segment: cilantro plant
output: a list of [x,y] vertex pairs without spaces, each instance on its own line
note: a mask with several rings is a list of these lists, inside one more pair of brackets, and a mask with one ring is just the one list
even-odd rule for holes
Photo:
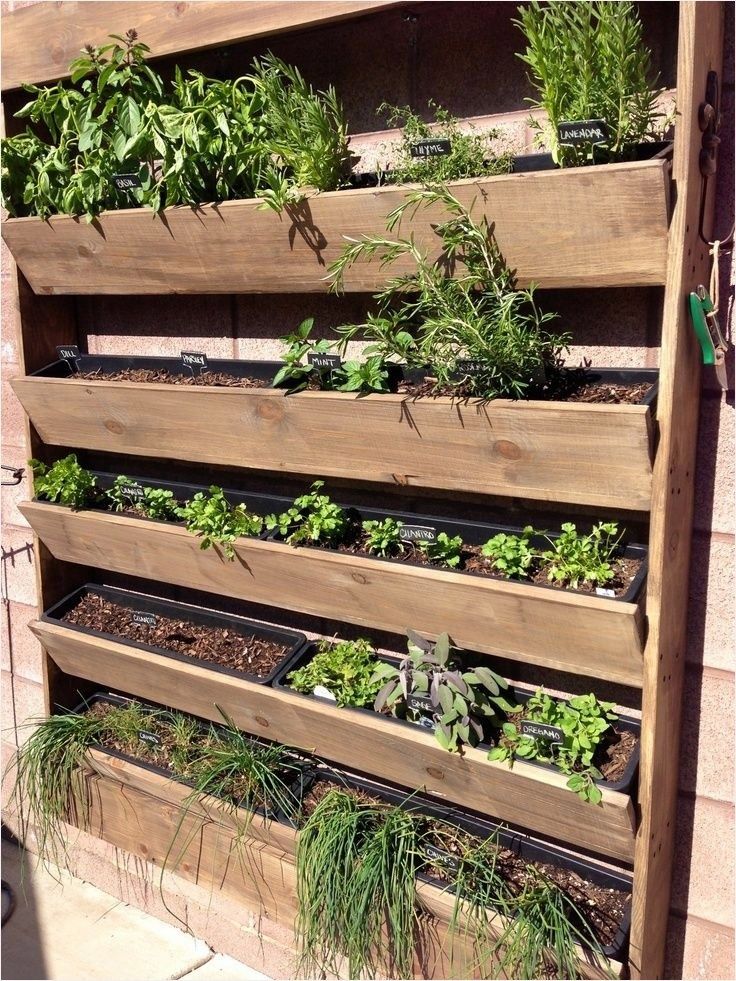
[[34,489],[36,496],[40,499],[77,509],[82,508],[93,500],[96,495],[96,478],[79,464],[75,454],[71,454],[57,461],[50,467],[35,458],[29,461],[34,477]]
[[482,554],[492,560],[492,567],[497,569],[510,578],[519,579],[528,577],[530,566],[538,554],[531,544],[531,538],[535,533],[532,526],[526,525],[519,535],[503,533],[497,534],[482,546]]
[[553,699],[540,688],[526,703],[522,711],[522,719],[557,727],[563,731],[563,743],[554,743],[521,733],[515,724],[508,722],[503,724],[499,744],[489,752],[489,759],[512,761],[516,758],[537,760],[555,765],[570,777],[567,786],[583,799],[598,804],[603,796],[594,781],[602,776],[594,764],[596,752],[618,716],[613,713],[614,703],[599,701],[594,694],[573,697],[567,701]]
[[178,505],[172,491],[148,486],[142,487],[142,496],[135,495],[130,493],[131,485],[135,483],[129,478],[121,475],[116,478],[112,487],[106,492],[105,496],[112,504],[115,511],[121,511],[131,509],[152,519],[164,521],[177,519],[178,515]]
[[345,539],[353,526],[353,519],[348,511],[331,501],[329,495],[318,493],[325,483],[319,480],[313,482],[308,493],[295,499],[293,506],[279,515],[270,515],[265,518],[266,527],[270,530],[276,530],[290,544],[295,545],[312,543],[326,546],[337,545]]
[[382,683],[374,677],[379,662],[369,641],[363,638],[353,641],[342,640],[337,642],[325,640],[320,643],[318,653],[305,665],[286,676],[291,688],[304,693],[312,693],[315,687],[322,686],[332,693],[338,706],[366,707],[372,705]]
[[606,523],[600,522],[586,535],[578,533],[574,523],[563,523],[560,536],[555,539],[548,539],[552,548],[544,552],[542,558],[548,568],[548,579],[574,589],[578,588],[581,582],[590,582],[602,586],[611,581],[615,575],[612,562],[620,545],[623,533],[619,534],[618,524],[614,522]]
[[484,665],[465,672],[451,655],[452,648],[447,634],[442,634],[434,644],[409,630],[408,635],[408,653],[397,666],[383,661],[377,668],[374,678],[382,684],[374,704],[375,712],[385,711],[417,723],[423,716],[423,712],[410,706],[409,699],[418,696],[425,699],[435,724],[435,738],[446,750],[461,752],[464,745],[475,745],[483,739],[487,725],[501,723],[495,711],[514,712],[517,708],[502,694],[508,687],[507,681]]
[[432,564],[446,566],[450,568],[455,568],[459,566],[462,559],[462,550],[463,542],[460,536],[449,537],[445,532],[438,533],[434,542],[419,542],[418,547],[425,555]]
[[[381,175],[387,183],[429,183],[444,182],[479,176],[507,173],[510,169],[511,158],[507,155],[495,156],[490,147],[491,141],[499,136],[499,129],[491,129],[481,133],[471,127],[469,131],[461,128],[459,120],[430,99],[427,107],[434,112],[434,123],[426,122],[408,106],[401,107],[383,103],[377,111],[385,115],[389,126],[403,126],[401,142],[396,146],[396,158],[393,166]],[[451,147],[449,154],[417,158],[411,154],[412,146],[420,140],[431,139],[449,139]]]
[[404,544],[400,537],[400,530],[404,523],[388,517],[382,520],[367,520],[362,523],[362,528],[364,533],[363,544],[366,550],[371,554],[375,554],[387,558],[405,552]]
[[243,503],[233,507],[227,499],[222,488],[213,485],[209,489],[209,493],[199,492],[183,507],[178,509],[177,514],[185,522],[187,530],[201,538],[200,549],[222,546],[225,555],[230,561],[236,557],[232,543],[242,536],[257,536],[263,530],[263,518],[248,511]]

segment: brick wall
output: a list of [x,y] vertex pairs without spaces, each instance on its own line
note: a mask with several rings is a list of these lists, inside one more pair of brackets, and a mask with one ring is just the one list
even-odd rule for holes
[[[734,463],[734,390],[722,394],[709,373],[704,377],[697,466],[697,500],[692,563],[675,872],[667,957],[669,978],[733,978],[734,936],[733,759],[731,754],[733,725]],[[448,17],[445,4],[435,4],[421,22],[419,70],[407,70],[405,25],[397,13],[359,24],[327,28],[314,45],[315,34],[276,39],[275,52],[297,63],[320,85],[334,80],[343,94],[355,131],[374,129],[372,109],[384,99],[402,103],[411,97],[418,105],[432,94],[458,114],[479,115],[516,110],[527,93],[522,71],[507,52],[514,41],[506,27],[510,4],[471,5],[457,4],[468,16]],[[272,357],[280,353],[277,338],[307,315],[315,315],[320,331],[360,315],[365,298],[261,297],[79,298],[77,319],[91,352],[170,354],[192,345],[220,357]],[[75,847],[73,861],[77,873],[114,894],[171,920],[170,908],[215,948],[238,956],[275,977],[294,976],[289,934],[271,924],[261,924],[265,942],[259,946],[255,918],[178,880],[169,880],[163,904],[153,871],[138,863],[123,868],[113,850],[103,843],[82,837]],[[11,754],[17,724],[42,712],[40,649],[26,627],[36,608],[31,535],[15,504],[28,495],[28,483],[2,490],[2,722],[3,764]],[[658,291],[607,290],[588,293],[557,290],[544,296],[547,307],[559,310],[575,337],[574,357],[592,356],[597,364],[652,366],[658,362]],[[24,419],[7,381],[18,371],[15,265],[2,247],[2,417],[3,463],[24,463]],[[733,7],[729,3],[726,33],[722,143],[717,192],[717,233],[725,236],[733,216]],[[649,36],[667,85],[673,84],[675,4],[646,4],[643,8]],[[734,270],[724,260],[721,279],[723,322],[733,297]],[[220,56],[212,54],[191,59],[205,68]],[[243,47],[236,54],[244,62],[258,49]],[[523,143],[527,136],[517,126],[509,138]],[[331,64],[321,58],[326,48],[335,54]],[[487,57],[491,38],[495,47],[493,60]]]

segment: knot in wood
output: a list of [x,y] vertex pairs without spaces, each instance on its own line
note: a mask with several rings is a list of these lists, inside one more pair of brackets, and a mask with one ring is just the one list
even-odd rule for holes
[[255,721],[261,726],[265,728],[270,728],[270,722],[265,718],[261,716],[256,716]]
[[124,425],[118,421],[113,419],[104,421],[104,427],[111,433],[116,435],[120,435],[124,433],[125,429]]
[[284,415],[284,408],[281,399],[264,398],[259,401],[256,410],[256,416],[267,421],[276,422],[281,420]]
[[518,445],[508,440],[499,440],[494,443],[493,448],[494,452],[505,459],[514,460],[518,460],[522,455],[522,451]]
[[445,775],[443,770],[438,767],[430,766],[426,768],[427,774],[435,779],[440,780],[444,780]]
[[351,573],[352,578],[356,583],[361,584],[366,584],[368,581],[367,577],[361,573],[357,572]]
[[91,258],[93,254],[94,250],[90,246],[84,245],[80,245],[78,248],[78,255],[83,258]]

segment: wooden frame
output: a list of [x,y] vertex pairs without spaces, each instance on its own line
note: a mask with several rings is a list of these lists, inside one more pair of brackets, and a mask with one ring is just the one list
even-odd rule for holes
[[306,392],[291,396],[274,389],[230,389],[38,377],[13,378],[10,383],[44,443],[187,461],[196,453],[197,462],[276,471],[350,478],[407,486],[447,489],[645,511],[650,503],[654,421],[650,406],[425,398],[416,400],[397,394],[359,396],[337,392]]
[[[93,222],[66,216],[9,219],[2,223],[2,236],[35,292],[45,294],[325,292],[328,287],[327,268],[341,253],[345,238],[386,233],[386,216],[405,200],[406,188],[387,187],[313,194],[281,215],[261,208],[258,199],[168,208],[158,217],[147,208],[106,212]],[[650,161],[464,180],[448,185],[461,202],[492,222],[499,247],[522,285],[534,282],[544,287],[661,285],[665,281],[669,202],[670,162],[655,158]],[[414,235],[416,244],[436,259],[440,253],[432,226],[443,213],[434,205],[405,220],[396,234]],[[370,293],[384,286],[386,274],[378,262],[361,262],[346,272],[345,290]],[[401,259],[390,267],[395,274],[414,271],[410,259]],[[548,216],[546,222],[529,222],[529,213]]]
[[409,625],[435,636],[447,631],[459,647],[637,686],[641,684],[643,612],[641,605],[601,597],[317,549],[293,547],[280,542],[241,538],[234,543],[235,561],[226,561],[215,548],[203,551],[197,538],[182,526],[93,511],[73,511],[61,506],[33,501],[19,505],[22,512],[54,557],[159,581],[403,634]]
[[38,620],[30,627],[61,672],[215,721],[222,721],[223,713],[241,729],[302,750],[331,761],[404,786],[419,787],[440,798],[542,834],[554,823],[557,838],[628,863],[633,859],[635,819],[633,802],[627,795],[604,789],[601,806],[593,806],[577,798],[566,786],[566,777],[558,772],[518,761],[511,770],[506,763],[489,762],[484,751],[467,748],[463,758],[451,755],[426,733],[373,714],[347,711],[310,699],[173,659]]

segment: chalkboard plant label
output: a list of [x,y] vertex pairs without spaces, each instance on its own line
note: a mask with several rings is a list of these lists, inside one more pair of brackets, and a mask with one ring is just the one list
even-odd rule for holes
[[331,371],[340,369],[342,365],[342,360],[338,355],[323,353],[316,353],[310,352],[307,356],[310,365],[320,370],[329,370]]
[[479,375],[485,370],[486,366],[483,361],[476,359],[461,359],[456,362],[456,373],[461,376],[474,375]]
[[128,191],[142,187],[142,183],[137,174],[119,174],[117,175],[113,175],[112,180],[117,190],[124,191]]
[[145,495],[144,488],[138,483],[133,481],[127,482],[120,481],[118,487],[120,491],[131,503],[135,503],[144,499]]
[[399,537],[401,541],[412,542],[421,542],[432,543],[436,542],[437,536],[436,528],[429,526],[425,526],[405,524],[399,528]]
[[180,355],[182,364],[192,372],[192,374],[199,373],[208,370],[208,359],[206,353],[200,352],[182,351]]
[[526,720],[520,721],[520,730],[521,734],[552,743],[560,743],[564,742],[564,733],[561,728],[543,723]]
[[410,148],[410,153],[413,158],[424,158],[438,156],[446,156],[450,154],[452,149],[450,140],[442,138],[434,139],[431,138],[418,141],[412,144]]
[[147,730],[139,730],[138,736],[141,741],[153,747],[157,747],[161,745],[161,741],[157,735]]
[[56,347],[56,352],[59,359],[66,361],[74,368],[76,368],[76,362],[80,355],[79,347],[75,345],[60,345]]
[[424,849],[427,856],[433,863],[453,872],[459,871],[460,867],[460,860],[455,856],[428,843]]
[[609,140],[609,132],[608,127],[604,120],[596,119],[588,119],[590,120],[564,121],[558,124],[558,140],[561,145],[570,146],[604,143]]
[[151,627],[155,627],[158,621],[158,617],[155,614],[141,611],[132,611],[131,616],[131,622],[138,625],[142,625]]
[[434,709],[430,698],[426,696],[416,695],[409,695],[406,701],[407,708],[416,711],[424,713],[433,713]]

